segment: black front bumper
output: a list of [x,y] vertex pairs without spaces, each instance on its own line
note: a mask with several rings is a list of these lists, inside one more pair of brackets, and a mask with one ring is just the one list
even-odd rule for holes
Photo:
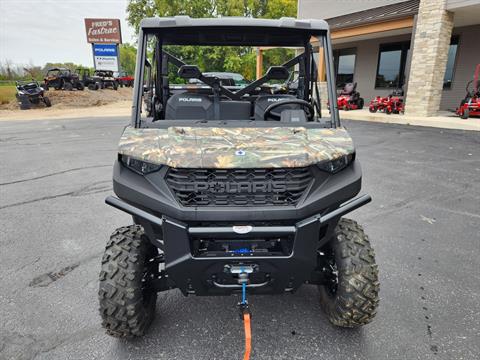
[[[186,295],[190,293],[198,295],[222,295],[241,290],[233,275],[225,273],[228,266],[238,265],[255,267],[256,271],[251,277],[248,286],[249,293],[282,293],[288,291],[294,291],[305,282],[319,283],[315,273],[317,262],[317,250],[321,244],[328,240],[340,217],[372,201],[369,195],[365,195],[348,202],[332,211],[303,219],[290,226],[251,226],[246,233],[237,233],[232,225],[214,225],[202,226],[190,225],[166,216],[159,217],[115,197],[107,197],[106,203],[132,215],[137,223],[141,224],[152,243],[163,250],[165,255],[165,271],[172,283]],[[206,236],[216,239],[247,239],[262,237],[279,237],[290,236],[292,240],[292,247],[288,255],[280,256],[279,255],[247,253],[241,253],[205,256],[195,256],[192,247],[192,238]]]

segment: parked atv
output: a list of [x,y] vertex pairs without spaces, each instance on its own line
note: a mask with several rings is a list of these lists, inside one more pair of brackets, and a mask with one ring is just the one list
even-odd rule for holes
[[117,90],[118,88],[118,84],[116,80],[113,75],[113,71],[103,70],[95,70],[93,76],[100,79],[100,85],[101,89],[108,88],[112,88],[110,89]]
[[[374,318],[379,301],[378,271],[372,246],[362,227],[355,221],[342,217],[372,200],[369,195],[360,195],[362,175],[351,137],[341,124],[335,99],[335,81],[329,65],[333,63],[328,23],[320,20],[230,18],[196,19],[181,17],[143,19],[139,27],[137,73],[140,79],[135,85],[131,123],[122,134],[113,171],[113,190],[117,197],[109,196],[106,203],[132,216],[132,222],[114,231],[106,245],[100,274],[99,297],[102,324],[108,334],[117,337],[143,336],[154,316],[158,292],[177,288],[185,295],[205,296],[243,294],[239,306],[246,328],[250,323],[247,297],[252,294],[274,294],[293,293],[305,284],[317,286],[321,305],[328,319],[339,327],[356,327],[368,324]],[[165,45],[193,46],[265,46],[302,47],[303,52],[284,63],[271,66],[262,77],[238,89],[225,88],[217,76],[206,75],[196,65],[188,64],[165,51]],[[323,44],[331,114],[321,115],[319,91],[314,90],[317,81],[312,38]],[[296,69],[299,75],[294,88],[285,90],[285,94],[272,94],[275,83],[286,83]],[[203,84],[170,85],[172,68],[186,82],[193,78]],[[349,100],[359,106],[359,99],[351,91]],[[146,96],[151,107],[148,113],[142,108]],[[158,71],[154,77],[148,70]]]
[[[460,105],[456,110],[456,114],[463,119],[467,119],[471,116],[480,116],[480,83],[479,79],[480,73],[480,63],[476,67],[474,75],[474,79],[468,82],[466,88],[466,94],[465,98],[461,101]],[[473,83],[473,90],[471,88]]]
[[76,68],[76,73],[83,84],[86,87],[90,90],[98,90],[103,87],[101,86],[102,80],[99,76],[92,76],[89,69],[85,68],[78,68],[77,70]]
[[51,107],[51,103],[49,98],[45,94],[44,90],[36,80],[32,80],[30,81],[16,81],[16,98],[19,104],[20,110],[25,110],[30,109],[32,104],[37,105],[43,102],[46,107]]
[[338,109],[347,110],[345,111],[351,110],[362,109],[364,105],[364,99],[360,95],[359,91],[356,91],[357,83],[347,83],[344,87],[340,93],[337,98],[337,105]]
[[120,72],[116,74],[115,75],[115,79],[120,87],[133,87],[134,81],[134,77],[133,77],[129,75],[125,72]]
[[46,75],[44,79],[44,89],[48,90],[52,87],[56,90],[68,90],[70,91],[74,89],[80,90],[84,90],[84,85],[80,80],[77,74],[72,73],[70,69],[62,68],[52,68],[48,70]]

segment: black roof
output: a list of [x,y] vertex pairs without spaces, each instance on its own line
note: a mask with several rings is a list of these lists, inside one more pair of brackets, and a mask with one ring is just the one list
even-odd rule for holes
[[411,0],[374,8],[327,19],[326,20],[330,26],[330,29],[334,30],[353,27],[368,24],[398,19],[412,16],[417,14],[420,0]]
[[301,46],[309,41],[311,36],[327,33],[329,27],[326,21],[318,19],[299,20],[294,18],[266,19],[261,19],[241,17],[193,18],[186,16],[176,16],[174,17],[164,17],[146,18],[141,21],[140,26],[146,32],[160,35],[164,44],[193,45],[230,45],[235,46],[239,45],[258,46]]

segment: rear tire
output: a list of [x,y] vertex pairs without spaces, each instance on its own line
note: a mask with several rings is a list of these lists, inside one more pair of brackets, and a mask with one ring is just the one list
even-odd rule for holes
[[158,273],[158,264],[150,260],[158,256],[158,250],[152,245],[144,234],[143,227],[136,225],[118,228],[111,236],[104,253],[102,260],[99,291],[100,312],[102,319],[102,325],[106,330],[107,334],[117,338],[139,336],[143,335],[153,319],[155,312],[157,293],[149,286],[147,281],[154,275]]
[[321,306],[332,324],[342,327],[357,327],[365,325],[371,322],[375,316],[379,300],[378,268],[375,262],[374,253],[367,236],[360,225],[351,219],[341,219],[337,225],[332,240],[326,245],[330,248],[324,251],[334,252],[331,260],[337,272],[337,281],[333,284],[319,286]]
[[118,88],[118,84],[115,80],[112,84],[112,86],[113,90],[117,90]]
[[69,82],[65,82],[64,87],[64,89],[68,91],[72,91],[73,89],[73,84]]
[[85,87],[83,83],[81,82],[77,82],[76,87],[77,90],[82,91],[83,91]]
[[56,85],[54,87],[55,90],[61,90],[64,86],[64,81],[63,79],[59,79],[56,83]]

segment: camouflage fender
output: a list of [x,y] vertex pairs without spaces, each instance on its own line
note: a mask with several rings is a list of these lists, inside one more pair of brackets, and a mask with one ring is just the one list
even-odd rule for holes
[[125,155],[154,164],[167,165],[171,167],[186,168],[270,168],[301,167],[327,160],[333,160],[354,152],[354,146],[351,138],[344,128],[328,129],[307,129],[303,127],[239,128],[195,127],[170,127],[166,129],[160,129],[148,128],[142,129],[126,127],[119,142],[119,154]]

